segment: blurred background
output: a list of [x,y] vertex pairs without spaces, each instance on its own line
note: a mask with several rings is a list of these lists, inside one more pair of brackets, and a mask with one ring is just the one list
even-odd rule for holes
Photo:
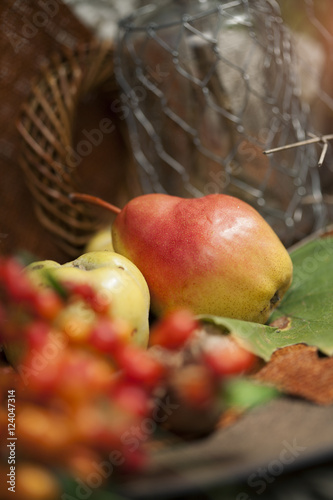
[[[308,138],[310,133],[318,135],[333,133],[332,61],[333,51],[332,3],[328,0],[256,1],[248,3],[255,20],[253,29],[246,24],[247,2],[236,2],[233,10],[227,7],[218,27],[214,25],[213,16],[202,16],[188,27],[180,14],[186,12],[204,14],[229,3],[207,0],[199,2],[175,1],[154,2],[156,9],[133,12],[153,2],[128,0],[97,0],[93,2],[78,0],[50,1],[45,8],[33,7],[26,1],[5,0],[0,7],[2,61],[1,70],[0,154],[1,190],[0,252],[5,253],[25,249],[41,258],[67,259],[71,243],[62,244],[63,224],[45,204],[56,204],[60,212],[67,212],[50,186],[47,202],[38,198],[21,167],[20,155],[30,168],[31,141],[38,140],[42,116],[30,98],[39,94],[46,69],[60,52],[76,54],[77,45],[109,43],[109,76],[101,86],[87,85],[87,92],[78,93],[72,104],[68,134],[64,139],[70,152],[75,153],[91,131],[107,117],[114,126],[87,154],[82,154],[68,175],[78,178],[78,190],[96,195],[121,207],[130,198],[143,192],[161,191],[188,196],[199,196],[216,192],[226,192],[243,198],[262,212],[287,246],[332,221],[332,196],[333,172],[330,144],[322,168],[316,168],[323,146],[311,145],[264,157],[261,152],[268,146],[280,146]],[[85,229],[74,242],[72,253],[79,253],[93,228],[113,221],[106,212],[86,207],[82,213]],[[49,134],[44,131],[43,151],[36,153],[44,168],[52,170],[46,158],[48,150],[55,159],[54,146],[59,139],[48,123]],[[212,44],[208,37],[203,45],[202,34],[214,32],[218,39],[216,60],[209,61],[207,56]],[[35,119],[29,122],[28,139],[18,132],[17,125],[22,113]],[[67,235],[72,221],[81,217],[75,209],[66,227]],[[118,22],[128,15],[133,17],[119,29]],[[253,52],[245,51],[249,40],[255,40]],[[143,100],[135,90],[139,84],[146,93]],[[170,20],[177,22],[170,32],[165,28]],[[177,39],[178,60],[171,48]],[[154,37],[149,30],[152,22],[157,26]],[[126,106],[126,113],[119,113],[121,106]],[[265,70],[267,54],[271,61]]]

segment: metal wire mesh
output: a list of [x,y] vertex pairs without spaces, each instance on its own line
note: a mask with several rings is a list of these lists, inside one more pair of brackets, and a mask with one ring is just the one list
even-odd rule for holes
[[[122,90],[133,151],[139,167],[144,192],[163,192],[183,196],[199,196],[219,192],[235,195],[255,206],[265,217],[287,245],[324,224],[326,211],[322,199],[321,185],[317,167],[319,151],[313,146],[306,146],[268,156],[263,155],[264,150],[306,139],[314,129],[310,122],[312,91],[305,92],[303,83],[311,80],[304,76],[290,31],[282,19],[279,4],[273,0],[236,0],[232,1],[194,0],[176,0],[141,8],[120,23],[118,45],[116,53],[116,77]],[[313,2],[304,0],[310,11]]]
[[[303,99],[309,98],[308,101],[312,123],[321,134],[331,134],[333,130],[333,2],[329,0],[295,0],[291,3],[286,0],[279,0],[284,18],[292,31],[299,48],[299,65],[304,83]],[[322,184],[323,198],[328,211],[329,220],[333,221],[333,169],[332,152],[330,147],[325,163],[319,172]],[[310,95],[306,92],[310,88]]]

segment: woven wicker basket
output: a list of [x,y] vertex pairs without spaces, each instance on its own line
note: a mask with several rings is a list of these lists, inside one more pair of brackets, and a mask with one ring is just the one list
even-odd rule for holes
[[29,188],[34,199],[36,213],[41,224],[56,236],[56,242],[67,254],[77,256],[101,222],[90,206],[71,202],[68,197],[69,193],[77,190],[75,179],[76,173],[70,163],[68,151],[73,147],[75,121],[79,102],[89,93],[96,91],[104,85],[115,85],[113,78],[113,46],[109,43],[96,41],[88,45],[77,47],[74,52],[67,52],[54,55],[49,65],[44,71],[43,77],[34,87],[29,101],[24,105],[18,125],[18,129],[23,139],[20,162]]

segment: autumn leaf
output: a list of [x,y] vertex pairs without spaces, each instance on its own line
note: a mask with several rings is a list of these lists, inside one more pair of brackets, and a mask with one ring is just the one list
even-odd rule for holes
[[294,275],[293,282],[280,305],[271,316],[269,325],[264,325],[208,315],[203,315],[198,318],[204,322],[212,323],[222,331],[231,334],[234,338],[248,349],[265,360],[268,361],[277,349],[301,343],[316,347],[323,353],[329,356],[333,355],[333,236],[319,237],[302,245],[291,253],[294,269]]

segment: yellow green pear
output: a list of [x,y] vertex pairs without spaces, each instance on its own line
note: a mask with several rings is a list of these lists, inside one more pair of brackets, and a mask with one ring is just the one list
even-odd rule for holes
[[114,251],[112,243],[111,230],[111,225],[101,229],[94,234],[89,241],[84,250],[84,253],[87,253],[95,251],[103,251],[105,250]]
[[[149,332],[148,320],[150,301],[148,286],[143,276],[136,266],[126,258],[116,253],[109,251],[98,251],[84,254],[73,261],[63,264],[48,260],[32,263],[26,269],[30,276],[37,286],[47,286],[47,277],[44,270],[50,270],[60,282],[71,281],[77,283],[86,283],[91,285],[96,291],[106,295],[110,300],[110,316],[126,321],[131,325],[133,342],[140,346],[147,347]],[[82,303],[75,306],[75,311],[70,311],[83,319],[88,313]]]

